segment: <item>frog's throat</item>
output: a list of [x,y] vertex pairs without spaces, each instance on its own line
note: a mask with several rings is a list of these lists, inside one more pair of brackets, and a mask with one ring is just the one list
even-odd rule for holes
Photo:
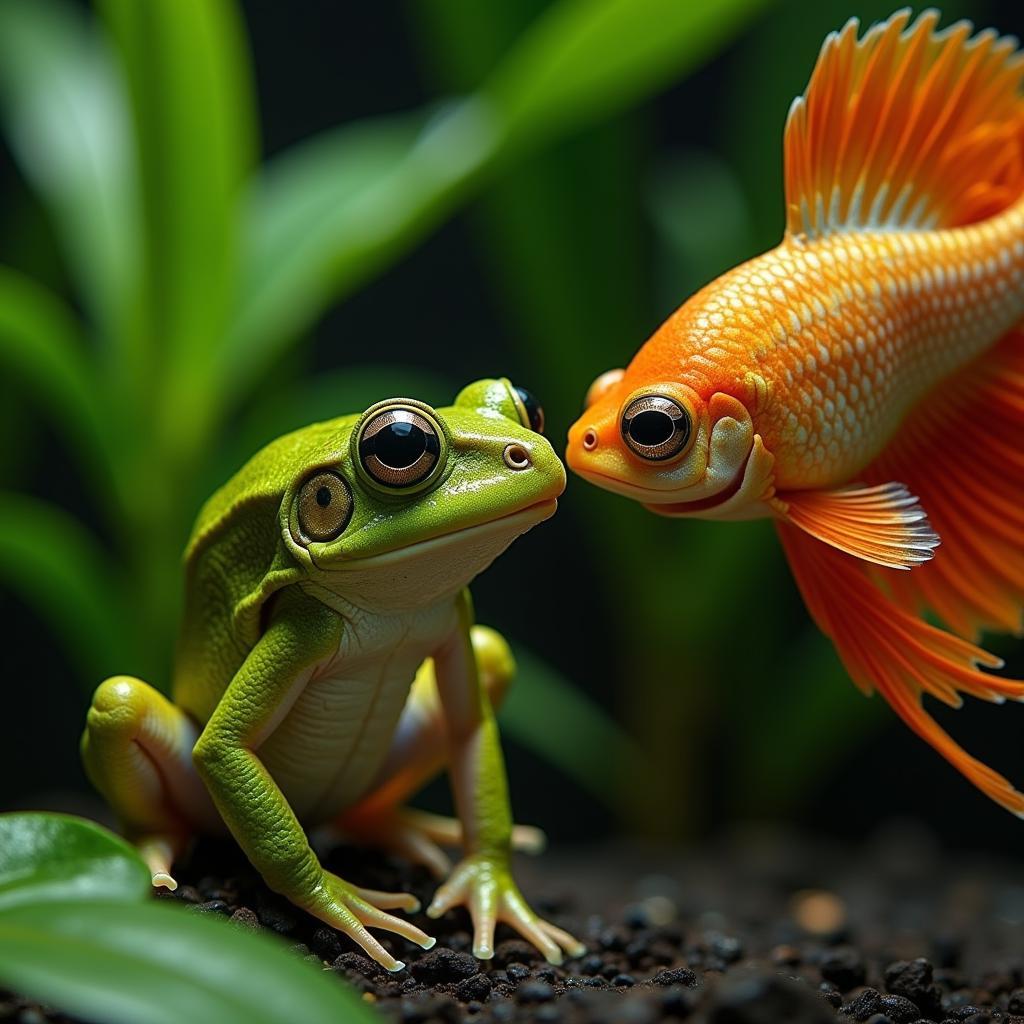
[[516,538],[552,515],[557,507],[557,499],[547,499],[501,517],[396,549],[315,568],[311,580],[353,605],[367,611],[408,611],[455,595],[491,564]]

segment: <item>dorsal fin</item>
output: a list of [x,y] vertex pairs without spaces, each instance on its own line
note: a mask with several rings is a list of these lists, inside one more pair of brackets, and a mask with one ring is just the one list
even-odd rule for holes
[[938,11],[926,10],[909,28],[910,10],[905,8],[857,38],[859,23],[855,17],[825,39],[805,94],[794,101],[789,113],[784,137],[787,234],[814,238],[840,231],[917,229],[963,225],[994,215],[1024,193],[1024,101],[1020,94],[1024,60],[1016,39],[987,30],[971,36],[972,24],[963,20],[937,32]]

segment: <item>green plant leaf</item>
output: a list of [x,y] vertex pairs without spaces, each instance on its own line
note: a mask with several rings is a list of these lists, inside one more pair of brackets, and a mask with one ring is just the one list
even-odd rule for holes
[[524,35],[485,84],[483,92],[499,110],[507,146],[516,149],[535,146],[552,135],[625,109],[638,99],[673,79],[693,70],[769,4],[770,0],[718,0],[714,3],[683,3],[678,0],[564,0],[549,7]]
[[380,1019],[334,976],[298,959],[277,941],[184,908],[150,902],[135,904],[95,901],[25,905],[0,913],[0,983],[74,1015],[111,1024],[178,1024],[189,1020],[222,1024],[280,1024],[286,1020],[308,1024],[372,1024]]
[[479,94],[434,112],[340,129],[274,161],[257,184],[248,208],[244,268],[238,305],[219,376],[236,401],[326,307],[388,263],[435,226],[506,158],[547,141],[550,137],[620,109],[706,57],[768,0],[722,0],[712,8],[667,0],[563,0],[541,15]]
[[71,270],[102,340],[123,342],[128,326],[128,305],[132,297],[139,242],[134,210],[136,179],[126,103],[105,45],[89,19],[77,6],[55,0],[6,0],[0,7],[0,106],[13,152],[22,170],[49,207]]
[[16,905],[54,901],[107,899],[116,900],[142,900],[150,894],[151,874],[143,861],[128,843],[98,825],[84,819],[64,814],[28,812],[0,814],[0,914]]
[[352,125],[315,138],[271,161],[254,185],[247,206],[244,261],[239,303],[220,369],[224,389],[238,396],[265,371],[293,340],[332,301],[342,297],[390,261],[447,214],[489,156],[495,132],[481,105],[463,100],[438,110]]
[[166,446],[188,452],[205,438],[215,399],[210,378],[235,285],[237,234],[237,195],[252,160],[255,129],[250,77],[240,13],[230,0],[103,0],[101,7],[112,30],[129,87],[138,152],[145,269],[140,337],[147,339],[149,350],[139,369],[146,385],[145,394],[156,396],[156,411]]
[[88,347],[72,314],[57,297],[29,278],[8,268],[0,267],[0,363],[8,373],[22,381],[38,396],[68,438],[72,448],[84,458],[89,468],[105,475],[109,470],[102,387],[88,361]]
[[0,492],[0,580],[15,590],[47,620],[82,668],[82,679],[91,688],[117,667],[120,657],[122,666],[134,664],[135,642],[130,619],[124,614],[120,585],[109,569],[111,558],[81,524],[57,507],[27,496]]
[[624,779],[643,780],[652,771],[642,751],[616,722],[550,665],[516,643],[515,654],[517,666],[516,681],[500,711],[501,728],[519,743],[538,754],[600,800],[607,803],[622,785]]

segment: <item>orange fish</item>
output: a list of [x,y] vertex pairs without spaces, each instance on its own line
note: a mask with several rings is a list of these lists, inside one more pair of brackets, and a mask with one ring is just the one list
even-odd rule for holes
[[[720,519],[772,517],[810,614],[833,642],[853,681],[867,694],[876,688],[908,725],[996,802],[1024,817],[1024,793],[961,748],[922,707],[924,693],[958,707],[962,693],[992,701],[1024,700],[1024,682],[991,675],[1002,661],[975,644],[984,629],[1020,634],[1024,601],[1024,96],[1024,57],[1015,40],[959,22],[938,32],[938,13],[929,10],[912,23],[903,10],[859,37],[856,19],[826,39],[805,94],[792,104],[784,134],[787,229],[780,245],[721,276],[684,303],[646,342],[625,370],[608,371],[591,386],[585,412],[570,430],[567,461],[575,473],[663,515]],[[940,629],[923,618],[929,610],[948,628]]]

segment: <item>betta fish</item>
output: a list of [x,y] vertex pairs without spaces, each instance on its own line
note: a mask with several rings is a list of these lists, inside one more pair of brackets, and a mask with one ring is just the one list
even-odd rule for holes
[[800,591],[818,627],[832,640],[850,677],[866,693],[878,690],[902,719],[989,797],[1024,817],[1024,794],[956,743],[921,703],[925,693],[956,708],[965,694],[991,701],[1024,700],[1024,683],[991,674],[1003,662],[977,645],[982,631],[1021,632],[1024,597],[1024,96],[1024,56],[1015,40],[959,22],[939,32],[937,12],[929,10],[913,21],[904,10],[860,35],[856,18],[825,40],[805,92],[789,110],[784,137],[786,227],[782,244],[720,276],[685,302],[642,346],[626,369],[607,371],[591,385],[584,413],[570,430],[567,461],[576,474],[664,516],[728,520],[772,517]]

